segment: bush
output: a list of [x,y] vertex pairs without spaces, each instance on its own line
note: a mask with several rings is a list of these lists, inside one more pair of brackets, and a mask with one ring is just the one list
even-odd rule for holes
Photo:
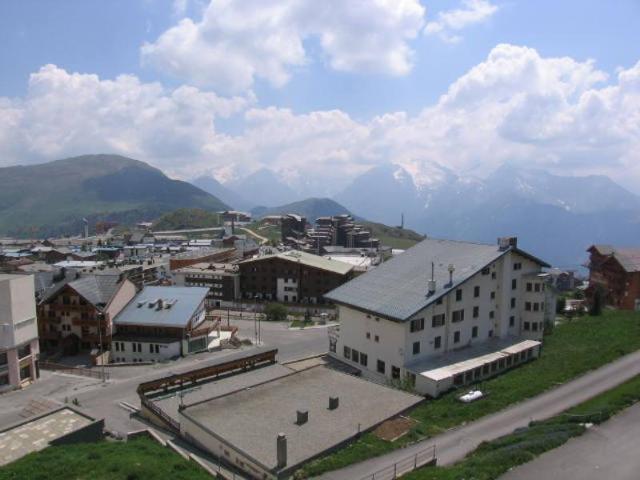
[[265,308],[264,312],[267,321],[284,321],[287,319],[288,311],[286,307],[280,304],[276,303],[269,303]]

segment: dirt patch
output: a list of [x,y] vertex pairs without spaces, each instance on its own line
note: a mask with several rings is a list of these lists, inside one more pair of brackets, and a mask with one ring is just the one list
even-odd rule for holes
[[374,435],[383,440],[393,442],[407,433],[417,422],[416,420],[401,416],[384,422],[373,431]]

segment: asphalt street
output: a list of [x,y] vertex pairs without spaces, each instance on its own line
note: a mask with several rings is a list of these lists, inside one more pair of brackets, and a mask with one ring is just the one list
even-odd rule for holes
[[[640,352],[636,352],[533,398],[496,413],[408,447],[394,451],[386,455],[370,459],[345,468],[324,474],[320,478],[324,480],[350,480],[363,478],[418,453],[435,444],[437,453],[438,465],[448,465],[463,459],[467,454],[476,449],[481,442],[492,440],[510,433],[520,427],[527,426],[530,421],[549,418],[614,387],[640,374]],[[541,475],[536,478],[563,478]]]

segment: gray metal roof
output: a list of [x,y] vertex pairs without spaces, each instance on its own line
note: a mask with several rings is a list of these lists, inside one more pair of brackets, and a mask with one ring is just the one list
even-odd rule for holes
[[93,305],[100,308],[106,306],[117,292],[122,281],[119,274],[111,275],[100,274],[102,275],[85,275],[75,280],[70,281],[65,279],[53,285],[44,292],[41,303],[46,302],[55,296],[67,285],[74,290],[88,302]]
[[[156,326],[185,327],[200,305],[205,299],[209,289],[202,287],[147,286],[114,318],[115,325],[139,325]],[[148,303],[156,301],[161,298],[164,304],[172,304],[170,308],[157,309],[155,304],[150,308]]]
[[[502,252],[497,245],[490,245],[439,239],[426,239],[413,247],[377,267],[326,294],[325,298],[337,303],[349,305],[385,317],[398,320],[405,320],[430,304],[446,293],[459,285],[510,250],[523,254],[520,250],[511,248]],[[427,296],[428,282],[431,278],[431,262],[434,262],[434,278],[436,282],[436,290],[431,296]],[[451,263],[454,267],[453,284],[448,286],[449,276],[448,267]]]

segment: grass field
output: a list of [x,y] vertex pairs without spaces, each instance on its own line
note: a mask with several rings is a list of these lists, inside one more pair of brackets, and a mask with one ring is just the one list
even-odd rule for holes
[[462,479],[489,480],[495,479],[514,467],[532,460],[544,452],[560,446],[572,437],[580,435],[586,431],[584,423],[602,423],[616,413],[640,400],[640,376],[635,378],[617,387],[571,409],[563,414],[542,422],[534,422],[528,427],[490,442],[484,443],[462,461],[447,467],[423,467],[403,477],[407,480],[458,480]]
[[195,464],[187,461],[174,452],[147,438],[140,438],[125,442],[102,442],[50,447],[28,455],[0,469],[0,480],[138,480],[171,478],[173,480],[206,480],[211,478],[207,473]]
[[337,452],[317,460],[304,467],[298,474],[302,478],[316,475],[361,461],[401,447],[408,443],[432,436],[465,422],[469,422],[531,397],[636,350],[640,349],[640,314],[632,312],[605,311],[601,317],[586,316],[557,326],[551,334],[545,337],[541,358],[494,378],[480,383],[478,387],[488,395],[481,401],[470,404],[463,404],[457,401],[458,392],[451,392],[437,399],[425,402],[414,409],[409,416],[419,421],[411,432],[393,443],[381,440],[369,433]]

